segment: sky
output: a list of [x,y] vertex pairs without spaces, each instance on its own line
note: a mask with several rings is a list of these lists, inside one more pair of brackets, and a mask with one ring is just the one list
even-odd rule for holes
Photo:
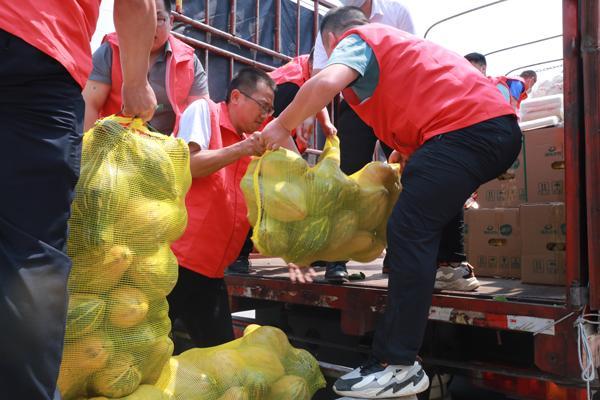
[[[507,0],[502,2],[439,24],[429,31],[427,38],[462,55],[472,52],[479,52],[484,54],[522,43],[562,34],[562,0]],[[488,76],[504,75],[516,68],[549,60],[562,58],[562,37],[520,48],[489,55],[487,59],[488,63]],[[417,36],[422,36],[435,22],[461,12],[480,6],[494,2],[494,0],[401,0],[412,14]],[[100,16],[95,34],[92,40],[92,50],[97,48],[103,35],[114,30],[112,19],[113,0],[102,0]],[[540,76],[539,80],[550,79],[561,72],[561,62],[532,67]],[[306,0],[302,0],[302,4],[311,5]],[[184,10],[186,1],[201,1],[199,0],[184,0]],[[333,3],[339,3],[339,0],[329,0]],[[521,68],[511,74],[519,74]]]

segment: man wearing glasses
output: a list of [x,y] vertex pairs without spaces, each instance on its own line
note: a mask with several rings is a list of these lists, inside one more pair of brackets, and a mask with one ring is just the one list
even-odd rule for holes
[[[247,211],[240,184],[252,156],[262,155],[265,149],[259,139],[259,134],[251,134],[260,128],[267,117],[273,114],[275,83],[265,72],[254,68],[242,68],[229,84],[226,101],[216,104],[207,98],[194,101],[182,114],[178,136],[188,143],[190,150],[190,167],[193,180],[186,199],[188,214],[188,225],[184,234],[172,247],[180,265],[178,282],[168,298],[171,320],[179,319],[186,327],[196,347],[208,347],[234,340],[227,290],[224,279],[224,271],[237,257],[244,243],[250,226],[247,219]],[[176,352],[183,350],[176,341]]]
[[[180,117],[187,106],[199,98],[208,98],[207,77],[202,65],[191,47],[169,34],[173,25],[170,0],[156,0],[156,30],[150,56],[148,79],[157,99],[157,109],[149,124],[161,133],[170,134],[177,131]],[[121,112],[122,107],[121,92],[122,73],[118,38],[116,32],[105,36],[104,42],[93,55],[93,70],[83,91],[83,95],[86,107],[85,111],[84,130],[90,129],[98,118]]]

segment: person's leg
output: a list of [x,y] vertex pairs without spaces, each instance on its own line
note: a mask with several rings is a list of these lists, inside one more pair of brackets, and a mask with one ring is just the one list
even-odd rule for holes
[[3,188],[0,198],[0,351],[0,383],[2,398],[36,400],[54,399],[62,353],[68,300],[67,283],[71,263],[66,254],[67,225],[74,189],[79,173],[80,151],[84,106],[80,87],[59,63],[16,37],[0,30],[0,125],[2,129],[2,143],[0,147],[0,178]]
[[184,267],[179,266],[178,273],[178,279],[172,291],[167,295],[167,299],[169,306],[168,314],[171,321],[172,329],[171,335],[174,343],[174,354],[177,355],[190,348],[190,344],[186,341],[181,339],[178,334],[182,330],[188,331],[183,318],[183,313],[191,304],[194,291],[194,277],[195,273]]
[[178,287],[176,286],[177,292],[173,292],[169,300],[171,305],[171,300],[178,299],[174,304],[178,305],[177,316],[184,325],[190,335],[196,347],[210,347],[225,343],[234,339],[233,328],[228,296],[224,279],[210,278],[184,268],[180,268],[180,279],[183,283]]
[[249,257],[253,247],[252,237],[253,231],[251,227],[242,248],[236,260],[227,268],[227,272],[232,273],[248,274],[250,271],[250,264]]
[[[426,389],[424,375],[415,360],[421,344],[427,321],[436,272],[436,258],[442,231],[473,191],[481,184],[494,178],[511,165],[520,150],[521,134],[515,119],[510,117],[501,117],[431,139],[412,155],[402,176],[403,190],[388,222],[388,240],[391,268],[389,279],[386,310],[376,330],[373,345],[373,354],[378,363],[372,363],[366,368],[358,369],[338,380],[334,386],[336,392],[349,396],[360,394],[368,398],[413,394]],[[396,376],[383,385],[374,379],[390,372]]]
[[367,125],[344,100],[340,104],[338,117],[336,124],[340,141],[340,155],[341,161],[340,168],[346,175],[350,175],[360,170],[367,164],[373,160],[373,155],[377,139],[371,127]]
[[437,258],[438,268],[436,274],[435,289],[442,290],[448,290],[469,291],[474,290],[479,287],[479,283],[474,274],[473,268],[467,261],[464,244],[464,207],[461,207],[459,212],[443,229]]
[[[340,144],[341,169],[346,175],[350,175],[360,170],[367,164],[373,160],[373,155],[377,139],[371,127],[364,123],[351,107],[344,100],[340,104],[338,118],[336,122]],[[325,278],[331,282],[339,283],[347,281],[348,275],[346,268],[346,261],[337,261],[325,263],[326,269]]]
[[461,206],[459,211],[446,225],[443,229],[438,252],[437,259],[438,263],[459,263],[466,260],[466,256],[464,248],[464,208]]

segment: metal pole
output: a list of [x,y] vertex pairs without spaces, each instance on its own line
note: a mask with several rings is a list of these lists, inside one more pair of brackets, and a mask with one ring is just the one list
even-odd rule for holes
[[[210,0],[205,0],[205,22],[207,26],[210,25]],[[205,66],[205,70],[206,74],[208,74],[209,64],[209,51],[206,49],[204,53]],[[206,32],[206,43],[210,43],[211,41],[210,33]],[[177,19],[177,15],[176,14],[175,19]]]
[[564,85],[563,89],[565,118],[564,125],[565,183],[566,249],[566,272],[565,289],[567,304],[571,304],[571,286],[575,281],[583,284],[580,266],[584,265],[582,254],[583,239],[582,234],[585,217],[583,201],[583,175],[582,158],[584,145],[582,136],[584,107],[582,96],[581,77],[582,71],[580,47],[581,41],[580,30],[580,13],[578,0],[563,0],[563,67]]
[[589,278],[590,294],[590,304],[593,309],[598,309],[600,302],[600,245],[598,239],[600,235],[600,186],[597,181],[600,174],[600,81],[598,75],[600,68],[600,7],[597,0],[584,0],[582,6],[582,38],[583,88],[585,139],[585,161],[587,224]]
[[518,70],[545,64],[547,64],[555,62],[563,61],[563,58],[557,58],[559,59],[554,59],[540,62],[532,64],[525,65],[514,68],[506,73],[505,75],[508,76],[512,73]]
[[229,33],[233,35],[236,35],[236,5],[237,1],[235,0],[230,0],[230,5],[229,26]]
[[319,6],[319,1],[317,0],[313,0],[314,7],[313,10],[313,38],[312,42],[314,43],[316,39],[319,28],[319,12],[318,14]]
[[484,56],[488,56],[494,54],[517,48],[526,46],[532,44],[538,43],[549,40],[557,38],[562,37],[562,34],[558,34],[553,36],[540,39],[515,45],[513,46],[507,47],[489,52],[484,54]]
[[300,46],[301,48],[300,39],[300,27],[301,17],[300,19],[301,12],[301,8],[300,4],[301,0],[297,0],[296,5],[296,56],[300,56]]
[[262,63],[250,59],[228,51],[212,45],[206,43],[196,39],[191,38],[176,32],[172,32],[173,35],[184,42],[196,48],[201,48],[212,52],[223,57],[231,58],[238,62],[252,66],[260,68],[267,71],[271,71],[275,69],[275,67]]
[[274,0],[275,4],[275,16],[274,39],[274,49],[276,52],[280,52],[281,48],[280,40],[281,20],[281,0]]
[[257,51],[286,62],[290,60],[290,57],[254,43],[219,30],[218,29],[183,15],[174,13],[174,15],[176,20],[182,22],[200,30],[204,31],[213,35],[224,39],[230,42],[235,43],[253,50]]
[[254,0],[256,1],[255,6],[255,13],[256,17],[255,26],[255,43],[258,44],[260,43],[260,0]]
[[427,38],[428,33],[436,26],[442,23],[452,19],[469,13],[475,11],[491,6],[497,4],[507,1],[508,0],[500,0],[498,1],[492,2],[481,6],[470,9],[443,19],[438,21],[432,25],[428,28],[424,35],[424,38]]

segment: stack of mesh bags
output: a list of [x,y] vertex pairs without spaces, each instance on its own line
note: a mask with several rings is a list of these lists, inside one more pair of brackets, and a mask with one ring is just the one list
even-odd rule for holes
[[[109,117],[100,121],[84,135],[80,176],[72,206],[68,251],[73,263],[68,285],[70,295],[63,358],[58,382],[58,386],[65,400],[102,396],[109,398],[121,398],[155,383],[172,354],[173,344],[168,335],[171,328],[166,297],[177,281],[178,263],[169,245],[182,234],[188,222],[184,199],[191,182],[188,147],[182,140],[148,131],[139,120]],[[153,398],[144,395],[135,398]]]
[[399,165],[380,162],[371,162],[355,174],[347,176],[340,169],[339,138],[332,137],[327,139],[324,150],[315,166],[311,167],[297,153],[284,149],[268,152],[260,158],[253,159],[241,183],[248,210],[248,218],[253,228],[253,243],[263,255],[283,258],[287,262],[308,265],[317,260],[331,261],[352,259],[361,262],[369,262],[378,257],[386,246],[386,233],[387,221],[401,190]]
[[251,325],[246,328],[243,337],[223,345],[204,349],[192,349],[170,359],[153,389],[164,397],[152,397],[152,399],[177,400],[310,400],[317,390],[324,387],[326,383],[315,358],[307,350],[292,348],[284,332],[274,327]]

